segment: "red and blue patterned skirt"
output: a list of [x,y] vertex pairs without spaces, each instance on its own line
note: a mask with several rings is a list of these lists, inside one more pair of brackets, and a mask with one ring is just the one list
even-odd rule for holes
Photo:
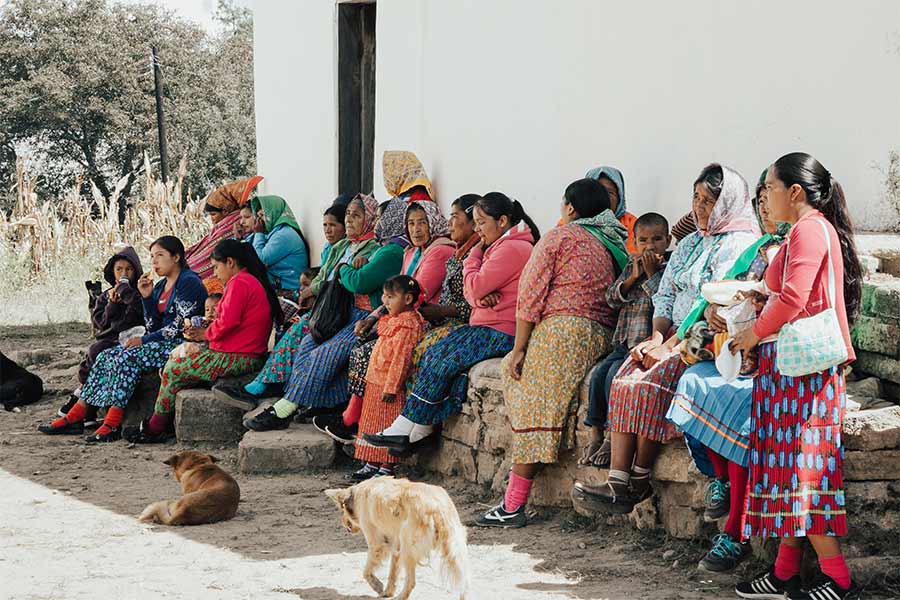
[[843,536],[847,531],[842,472],[843,451],[841,435],[846,399],[843,367],[834,367],[820,373],[799,377],[782,376],[776,367],[776,343],[767,343],[760,346],[759,372],[754,381],[752,398],[747,516],[744,534],[748,537],[803,537],[811,535]]

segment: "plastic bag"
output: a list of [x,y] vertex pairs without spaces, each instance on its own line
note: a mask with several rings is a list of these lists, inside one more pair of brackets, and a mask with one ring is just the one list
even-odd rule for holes
[[349,323],[352,309],[354,305],[354,295],[346,289],[337,278],[336,278],[325,283],[318,296],[310,314],[309,323],[309,332],[316,344],[320,344],[330,339],[338,332]]
[[143,326],[135,326],[124,331],[120,333],[118,338],[119,344],[124,346],[127,341],[135,337],[143,337],[146,333],[146,328]]
[[734,337],[739,333],[753,327],[756,320],[756,311],[751,299],[747,298],[729,307],[719,307],[717,310],[718,315],[725,320],[729,337]]

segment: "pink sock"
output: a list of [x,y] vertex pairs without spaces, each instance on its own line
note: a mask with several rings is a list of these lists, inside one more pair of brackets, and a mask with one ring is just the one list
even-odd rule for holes
[[509,481],[506,491],[504,501],[504,509],[510,512],[513,512],[526,503],[528,499],[533,482],[533,480],[524,478],[517,475],[513,472],[510,472]]
[[348,405],[342,415],[344,425],[349,426],[359,422],[361,414],[363,402],[363,398],[355,394],[352,394]]
[[169,422],[169,415],[165,414],[158,414],[154,413],[151,417],[148,424],[148,432],[152,435],[156,436],[165,432]]
[[775,576],[780,580],[785,581],[796,575],[800,572],[803,550],[802,546],[798,547],[788,545],[782,542],[779,546],[774,568]]
[[839,555],[826,558],[819,558],[820,567],[823,573],[831,578],[841,587],[845,589],[849,588],[851,583],[851,576],[843,555]]

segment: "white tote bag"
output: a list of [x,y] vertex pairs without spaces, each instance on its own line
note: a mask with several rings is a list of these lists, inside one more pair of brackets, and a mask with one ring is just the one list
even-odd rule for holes
[[[828,308],[813,316],[782,325],[777,338],[777,368],[782,375],[795,377],[820,372],[847,361],[848,353],[835,308],[835,278],[833,264],[831,258],[831,239],[824,221],[816,219],[822,229],[827,250],[828,286]],[[786,251],[783,273],[787,272],[789,247]],[[785,276],[783,274],[782,290]]]

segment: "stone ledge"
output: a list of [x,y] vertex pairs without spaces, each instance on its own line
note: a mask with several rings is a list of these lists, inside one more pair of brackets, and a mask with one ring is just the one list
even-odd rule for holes
[[186,443],[198,442],[235,444],[240,441],[246,431],[242,424],[244,413],[241,409],[226,405],[219,401],[209,389],[198,388],[185,390],[178,393],[176,399],[175,422],[176,437],[179,442]]
[[336,456],[335,442],[319,432],[311,425],[300,425],[292,424],[288,429],[264,432],[247,431],[238,447],[238,462],[240,472],[250,474],[275,473],[291,473],[324,468],[332,464]]

